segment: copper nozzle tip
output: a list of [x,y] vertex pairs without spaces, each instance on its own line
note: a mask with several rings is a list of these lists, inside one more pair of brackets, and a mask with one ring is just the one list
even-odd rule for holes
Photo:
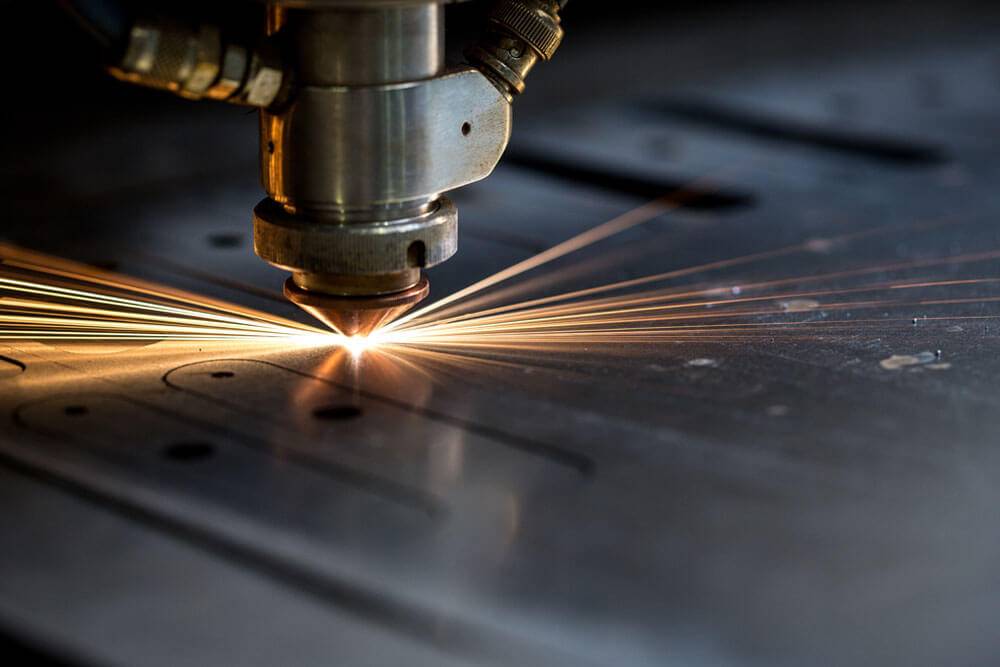
[[290,278],[284,283],[284,294],[288,299],[332,329],[346,336],[366,336],[399,317],[425,298],[429,293],[429,282],[426,277],[422,277],[415,285],[401,291],[369,296],[343,296],[326,294],[301,288]]

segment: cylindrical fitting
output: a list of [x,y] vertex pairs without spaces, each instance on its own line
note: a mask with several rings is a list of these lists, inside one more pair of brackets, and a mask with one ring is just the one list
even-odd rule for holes
[[109,68],[110,73],[123,81],[169,91],[190,99],[206,98],[264,107],[275,101],[283,85],[283,71],[272,51],[265,46],[255,49],[224,42],[220,30],[212,25],[190,25],[163,19],[138,19],[131,27],[125,52],[120,61]]
[[324,220],[367,222],[409,217],[428,211],[439,193],[435,191],[413,192],[414,175],[429,157],[417,154],[429,104],[406,84],[435,77],[444,69],[443,10],[437,3],[376,9],[352,8],[320,11],[286,10],[281,38],[289,50],[287,57],[295,73],[295,89],[288,104],[261,113],[262,182],[269,196],[291,212]]
[[560,3],[556,0],[498,0],[490,13],[490,27],[483,40],[466,51],[466,57],[498,86],[504,94],[511,98],[525,89],[524,79],[540,59],[549,61],[564,38],[559,16]]
[[468,67],[445,72],[443,6],[429,1],[387,6],[286,7],[282,10],[275,39],[282,44],[295,82],[284,104],[261,111],[261,178],[269,198],[255,208],[255,250],[260,257],[293,273],[292,292],[361,297],[405,292],[418,283],[421,270],[449,259],[457,249],[457,210],[441,193],[486,176],[498,160],[509,137],[510,107],[482,73]]
[[[408,218],[347,223],[322,220],[289,212],[270,199],[262,200],[254,210],[254,248],[258,256],[272,264],[295,273],[312,274],[308,285],[317,286],[322,284],[322,275],[334,276],[327,283],[344,286],[343,276],[363,276],[362,284],[374,285],[370,277],[410,272],[435,265],[451,257],[457,249],[457,210],[452,202],[441,196],[430,211]],[[343,288],[336,291],[351,294],[351,289]]]
[[442,6],[435,3],[377,9],[350,8],[333,11],[287,11],[284,25],[299,86],[361,86],[412,81],[436,76],[444,69],[444,19]]

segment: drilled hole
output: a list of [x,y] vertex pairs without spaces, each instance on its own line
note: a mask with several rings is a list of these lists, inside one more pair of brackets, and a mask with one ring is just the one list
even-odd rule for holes
[[335,405],[314,409],[313,414],[317,419],[334,420],[346,420],[356,418],[362,416],[362,411],[359,407],[352,405]]
[[426,264],[426,248],[424,242],[420,241],[414,241],[408,246],[407,253],[407,257],[408,265],[412,267],[424,267]]
[[68,416],[82,416],[88,414],[89,411],[87,407],[83,405],[72,405],[64,407],[64,413]]
[[468,122],[464,122],[461,127],[461,131],[464,136],[468,136],[471,132],[472,128],[471,123]]
[[214,378],[221,379],[230,378],[234,377],[234,373],[230,371],[217,371],[211,373],[211,377]]
[[214,234],[211,234],[208,238],[210,245],[217,248],[235,248],[242,245],[243,239],[242,235],[235,233],[218,233]]
[[215,452],[215,448],[212,444],[204,442],[184,442],[170,445],[165,448],[163,453],[164,457],[170,460],[180,462],[190,462],[204,460],[212,457]]

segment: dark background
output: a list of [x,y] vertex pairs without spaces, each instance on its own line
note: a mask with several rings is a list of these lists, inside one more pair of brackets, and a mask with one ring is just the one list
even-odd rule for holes
[[[102,68],[109,55],[55,2],[3,2],[6,29],[0,51],[5,67],[5,102],[0,112],[6,132],[0,151],[0,212],[23,218],[26,212],[41,220],[68,210],[85,214],[121,188],[181,181],[207,164],[219,161],[256,179],[256,133],[251,110],[212,102],[191,103],[166,93],[125,85],[106,75]],[[565,41],[556,62],[537,66],[514,110],[519,125],[563,113],[568,107],[624,98],[668,94],[676,87],[773,71],[790,74],[830,62],[859,61],[887,54],[900,57],[919,55],[946,41],[957,43],[987,33],[1000,23],[994,2],[969,0],[945,3],[926,1],[836,2],[773,1],[767,2],[611,2],[573,0],[564,11]],[[160,5],[174,14],[217,20],[239,33],[254,30],[263,9],[253,2],[138,3],[148,12]],[[449,51],[453,60],[478,33],[488,3],[476,1],[449,6]],[[85,150],[67,151],[65,145],[95,134],[96,128],[108,129]],[[136,135],[119,144],[117,127],[133,127]],[[144,123],[154,125],[147,134],[135,127]]]
[[[782,59],[799,63],[836,56],[921,48],[950,34],[986,31],[997,24],[995,2],[971,0],[944,3],[920,0],[810,2],[801,0],[653,2],[606,2],[599,0],[572,0],[562,14],[567,36],[559,58],[586,61],[590,67],[568,71],[564,65],[556,75],[535,74],[545,82],[558,81],[556,92],[563,101],[567,92],[580,95],[610,92],[632,86],[652,67],[658,74],[666,69],[680,82],[723,66],[738,71],[745,68],[759,69]],[[36,2],[1,2],[7,28],[0,49],[5,64],[6,116],[28,126],[52,131],[50,123],[75,125],[74,116],[122,104],[159,106],[169,94],[134,89],[107,78],[100,69],[106,54],[55,1]],[[262,12],[256,2],[138,2],[145,12],[155,12],[159,6],[168,14],[216,21],[238,32],[251,32]],[[475,1],[448,6],[450,55],[457,56],[462,45],[475,38],[489,2]],[[601,40],[610,34],[619,39],[648,34],[651,30],[662,35],[658,57],[619,62],[623,50]],[[544,97],[549,85],[534,85],[522,104],[534,107],[531,98]],[[21,139],[20,132],[8,139]]]

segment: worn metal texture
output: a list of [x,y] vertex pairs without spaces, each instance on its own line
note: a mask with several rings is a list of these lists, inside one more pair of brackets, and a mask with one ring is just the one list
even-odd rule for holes
[[[0,624],[4,634],[75,664],[413,664],[623,665],[988,664],[998,652],[1000,425],[998,326],[994,320],[934,321],[947,310],[932,303],[914,311],[915,325],[803,340],[713,341],[519,356],[457,367],[431,362],[383,366],[342,364],[330,350],[167,343],[113,348],[0,342]],[[661,33],[618,25],[593,38],[644,56],[641,78],[590,89],[590,102],[553,114],[525,112],[509,156],[491,178],[456,194],[462,214],[458,255],[430,272],[434,299],[686,183],[699,186],[684,206],[584,253],[602,283],[815,241],[806,252],[691,280],[736,282],[816,273],[998,248],[1000,63],[985,17],[972,30],[943,21],[916,46],[884,44],[848,57],[829,46],[826,57],[767,59],[734,77],[701,65],[697,82],[682,80],[649,56],[671,57]],[[94,126],[84,137],[55,131],[46,149],[4,163],[4,236],[15,242],[292,317],[299,316],[280,294],[281,272],[257,260],[250,247],[249,208],[255,200],[253,119],[223,108],[193,111],[171,104],[159,114]],[[567,97],[588,84],[588,50],[569,41],[563,49]],[[1000,314],[997,304],[972,302],[963,314]],[[587,283],[568,261],[561,289]],[[860,242],[830,243],[830,239],[874,230]],[[729,34],[715,24],[690,39]],[[996,278],[995,262],[978,272]]]

